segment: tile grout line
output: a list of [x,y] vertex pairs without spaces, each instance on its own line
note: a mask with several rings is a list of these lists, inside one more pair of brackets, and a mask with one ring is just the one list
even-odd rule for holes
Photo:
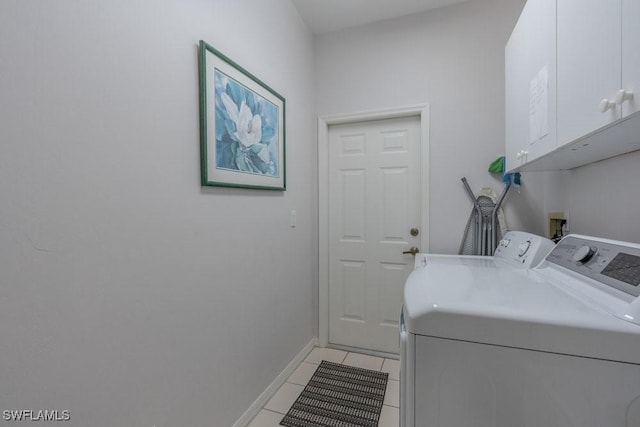
[[[286,413],[282,413],[274,410],[265,408],[263,406],[262,410],[263,410],[274,413],[275,414],[282,415],[286,415]],[[387,405],[382,405],[385,406],[389,406]]]

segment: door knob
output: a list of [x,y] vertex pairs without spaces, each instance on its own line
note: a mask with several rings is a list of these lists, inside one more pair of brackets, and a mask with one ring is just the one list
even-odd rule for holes
[[415,247],[411,247],[410,250],[402,252],[404,253],[402,254],[410,254],[414,256],[419,253],[419,248]]
[[633,100],[634,96],[633,92],[631,91],[627,91],[623,89],[621,89],[616,93],[615,102],[615,103],[620,105],[621,104],[625,101],[629,101]]
[[616,106],[615,102],[608,99],[602,99],[599,105],[600,110],[603,114],[604,113],[610,109],[614,110]]

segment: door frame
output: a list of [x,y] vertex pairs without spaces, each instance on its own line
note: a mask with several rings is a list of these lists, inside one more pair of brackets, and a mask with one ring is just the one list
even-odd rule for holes
[[421,203],[421,232],[420,244],[421,252],[429,252],[429,219],[428,210],[430,198],[429,185],[430,172],[429,157],[429,132],[430,124],[428,103],[411,106],[365,112],[318,117],[318,220],[319,232],[318,243],[319,247],[318,274],[319,293],[318,298],[318,328],[319,334],[318,345],[325,348],[329,343],[329,211],[328,206],[329,196],[328,192],[329,168],[328,154],[329,144],[329,126],[333,125],[395,118],[419,116],[420,120],[421,151],[420,192],[422,196]]

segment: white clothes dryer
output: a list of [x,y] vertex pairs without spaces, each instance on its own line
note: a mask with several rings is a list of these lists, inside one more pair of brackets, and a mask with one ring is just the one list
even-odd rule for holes
[[516,268],[517,262],[507,262],[527,246],[517,241],[518,252],[514,254],[508,245],[501,259],[427,255],[425,267],[414,270],[406,281],[401,325],[401,427],[640,427],[640,245],[575,235],[564,238],[535,268]]

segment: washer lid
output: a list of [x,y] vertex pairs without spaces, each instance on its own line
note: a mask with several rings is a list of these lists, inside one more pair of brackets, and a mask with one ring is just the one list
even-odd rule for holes
[[483,258],[430,255],[427,266],[413,271],[407,280],[404,292],[404,313],[407,330],[415,334],[596,358],[640,364],[640,327],[619,319],[596,306],[574,297],[532,270],[512,268],[498,260]]

